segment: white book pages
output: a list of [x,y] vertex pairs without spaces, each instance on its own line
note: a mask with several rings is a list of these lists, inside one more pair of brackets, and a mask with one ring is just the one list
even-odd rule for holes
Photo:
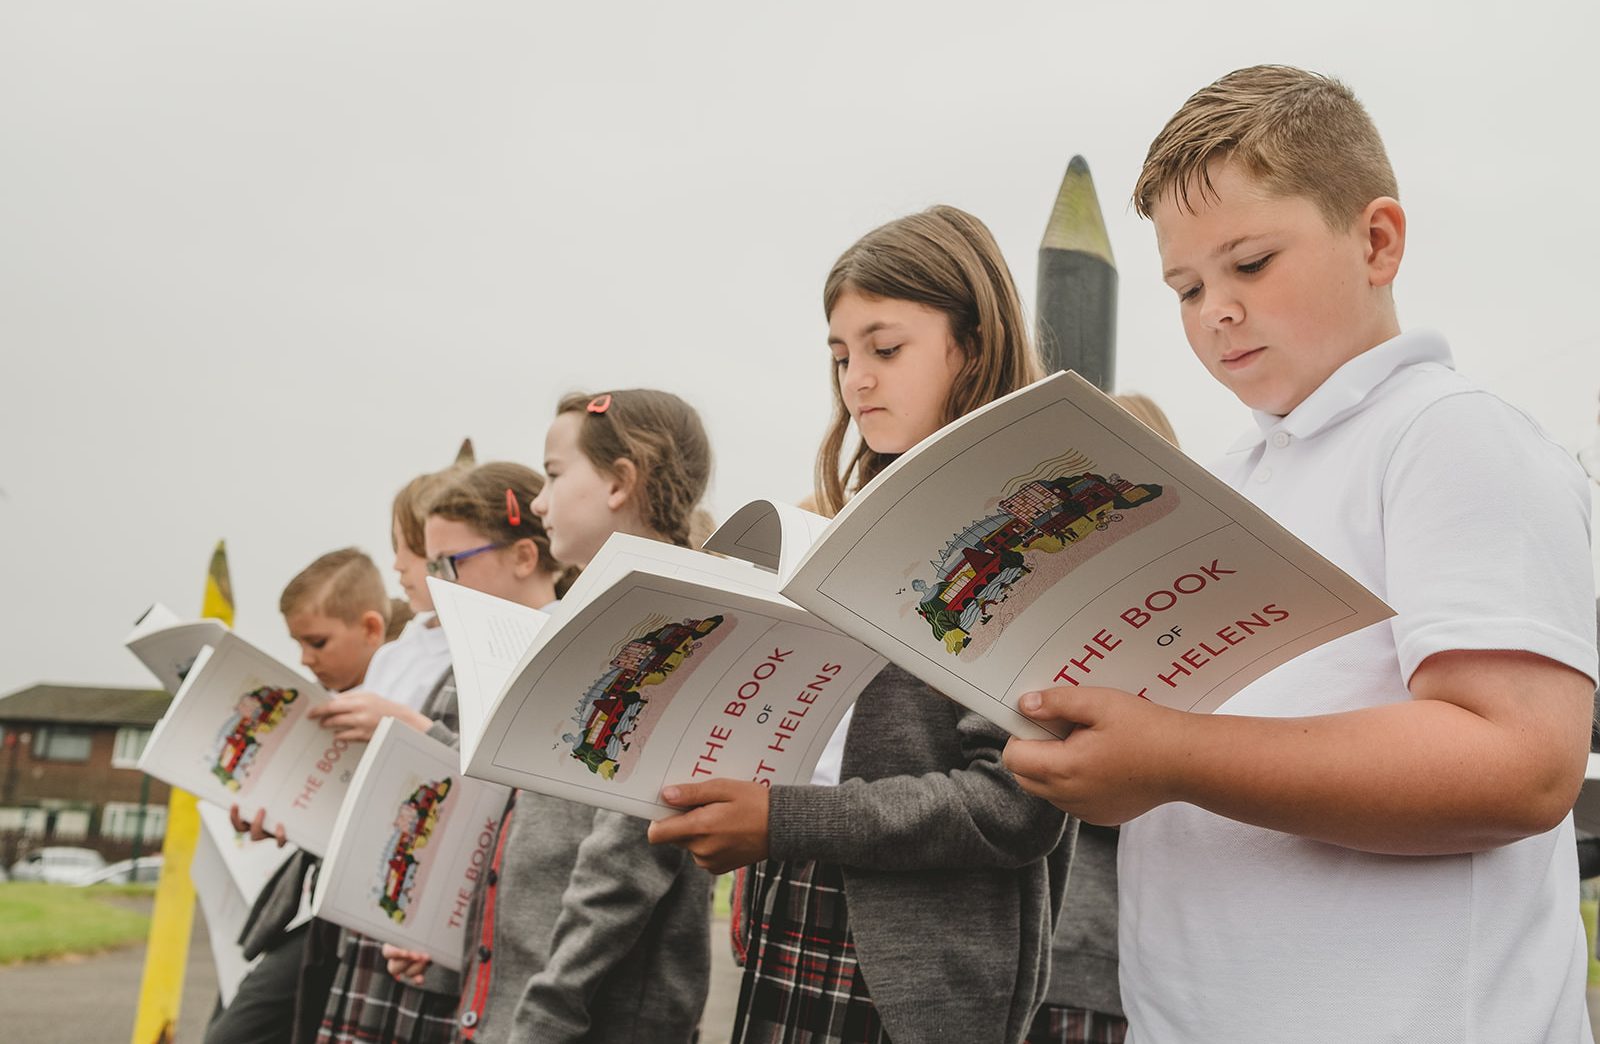
[[282,824],[289,840],[317,856],[325,851],[340,804],[364,745],[337,740],[306,714],[332,698],[322,687],[228,631],[203,651],[150,738],[140,762],[141,770],[223,809],[237,803],[247,818],[264,808],[268,824]]
[[184,621],[164,605],[158,603],[151,606],[140,618],[124,641],[124,645],[150,670],[169,693],[176,693],[203,648],[216,642],[226,628],[220,621],[211,619]]
[[317,880],[313,904],[314,915],[387,943],[428,954],[434,962],[457,971],[462,965],[468,909],[478,880],[490,865],[495,837],[510,793],[508,788],[463,776],[455,750],[388,717],[379,726],[355,774]]
[[[662,786],[719,776],[775,783],[806,782],[832,731],[860,690],[884,665],[881,657],[812,618],[773,592],[775,577],[750,565],[635,537],[613,536],[544,624],[496,699],[480,735],[463,744],[463,764],[470,775],[649,818],[675,812],[658,799]],[[465,618],[453,619],[451,598],[435,601],[454,650],[454,628],[471,626]]]
[[1212,711],[1245,685],[1304,651],[1394,615],[1379,599],[1076,375],[1063,372],[996,401],[946,427],[897,459],[852,499],[781,584],[785,596],[1016,735],[1039,739],[1051,734],[1016,711],[1016,698],[1032,689],[1077,684],[1116,687],[1183,710]]

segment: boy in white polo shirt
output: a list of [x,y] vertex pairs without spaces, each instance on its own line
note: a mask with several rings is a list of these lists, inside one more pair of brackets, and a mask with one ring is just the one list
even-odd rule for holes
[[1381,140],[1363,108],[1341,83],[1293,68],[1259,66],[1230,74],[1190,98],[1153,142],[1134,195],[1137,209],[1154,222],[1166,281],[1177,294],[1186,335],[1205,368],[1255,412],[1256,425],[1216,469],[1227,481],[1387,601],[1398,616],[1312,651],[1259,679],[1212,716],[1175,712],[1110,689],[1063,688],[1023,698],[1033,717],[1080,724],[1064,741],[1011,741],[1005,758],[1024,788],[1095,824],[1121,824],[1121,991],[1138,1044],[1315,1041],[1589,1041],[1571,806],[1583,775],[1596,667],[1587,485],[1579,468],[1524,415],[1458,376],[1439,335],[1400,331],[1391,289],[1404,250],[1405,218]]

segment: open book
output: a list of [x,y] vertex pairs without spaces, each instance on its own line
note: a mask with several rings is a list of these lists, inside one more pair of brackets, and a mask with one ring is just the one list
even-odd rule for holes
[[365,745],[339,740],[307,716],[307,711],[331,699],[326,690],[229,631],[201,652],[150,739],[138,765],[141,770],[223,809],[237,803],[247,818],[264,807],[268,823],[282,825],[289,840],[317,856],[325,851],[341,801]]
[[428,580],[455,666],[461,729],[461,764],[469,775],[649,818],[672,812],[657,796],[664,784],[722,776],[778,783],[807,782],[831,734],[859,691],[883,667],[884,659],[775,594],[772,575],[747,564],[632,536],[613,536],[549,616],[454,584]]
[[1020,694],[1050,686],[1087,685],[1120,688],[1177,709],[1210,712],[1256,678],[1311,648],[1394,615],[1379,599],[1074,373],[1059,373],[969,413],[899,457],[827,523],[796,508],[760,501],[739,510],[707,541],[706,548],[775,569],[781,594],[1017,736],[1041,739],[1050,734],[1015,710]]
[[453,970],[461,968],[469,906],[479,877],[488,869],[509,789],[463,776],[454,750],[388,717],[379,725],[357,769],[318,877],[313,900],[313,914],[381,941],[428,954],[433,961]]
[[189,871],[206,923],[223,1005],[230,1004],[239,983],[257,961],[245,960],[239,941],[252,906],[271,877],[294,851],[292,847],[281,848],[271,841],[254,842],[233,832],[227,812],[212,805],[198,805],[201,825]]
[[[1260,675],[1313,647],[1393,615],[1383,602],[1073,373],[1054,375],[970,413],[905,453],[856,495],[832,522],[788,505],[759,500],[737,511],[705,544],[733,561],[625,536],[613,536],[548,618],[448,584],[429,581],[462,686],[463,763],[470,774],[643,815],[664,811],[653,795],[661,785],[713,776],[804,783],[838,720],[886,658],[1017,736],[1043,739],[1053,734],[1015,710],[1020,694],[1055,685],[1110,685],[1183,710],[1211,711]],[[521,639],[501,620],[499,653],[486,652],[491,616],[519,616]],[[774,745],[802,755],[769,772]]]
[[218,640],[227,628],[219,621],[212,619],[184,621],[164,605],[156,602],[142,614],[123,644],[156,676],[168,693],[176,693],[201,651]]

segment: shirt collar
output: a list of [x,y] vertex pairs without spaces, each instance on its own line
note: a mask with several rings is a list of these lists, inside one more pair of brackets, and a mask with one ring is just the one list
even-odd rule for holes
[[1403,333],[1366,351],[1347,361],[1285,417],[1257,410],[1252,412],[1257,428],[1242,435],[1228,450],[1229,454],[1251,450],[1275,432],[1284,431],[1298,440],[1313,436],[1362,405],[1373,390],[1401,368],[1422,363],[1437,363],[1453,369],[1453,361],[1447,343],[1441,335],[1431,330],[1418,330]]

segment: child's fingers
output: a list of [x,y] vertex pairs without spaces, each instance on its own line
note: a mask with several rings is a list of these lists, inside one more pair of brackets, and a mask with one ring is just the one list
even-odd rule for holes
[[694,811],[653,821],[647,830],[647,840],[652,844],[679,844],[702,835],[705,831]]
[[669,805],[680,808],[691,808],[716,802],[731,800],[739,791],[741,785],[738,781],[718,778],[699,783],[677,784],[664,787],[661,792],[662,800]]
[[1060,687],[1022,694],[1018,700],[1018,709],[1028,718],[1038,721],[1066,722],[1079,725],[1092,725],[1098,718],[1098,710],[1102,703],[1103,693],[1110,691],[1092,688]]
[[1002,762],[1024,789],[1031,793],[1039,793],[1033,787],[1063,775],[1070,765],[1071,755],[1064,740],[1025,740],[1011,737],[1002,754]]

